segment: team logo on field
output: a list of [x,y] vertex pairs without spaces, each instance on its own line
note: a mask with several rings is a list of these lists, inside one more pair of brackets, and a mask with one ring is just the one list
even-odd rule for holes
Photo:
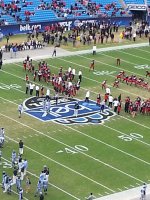
[[[43,107],[44,103],[44,98],[31,97],[24,102],[25,112],[29,115],[38,119],[45,122],[53,121],[58,123],[67,125],[68,124],[87,124],[89,123],[94,124],[98,124],[102,123],[106,120],[115,115],[116,114],[112,111],[106,106],[103,113],[100,113],[100,108],[95,102],[91,100],[87,103],[83,100],[73,99],[71,98],[65,99],[61,97],[59,98],[58,105],[56,105],[56,101],[53,97],[50,101],[50,109],[46,111],[45,111]],[[76,101],[80,102],[79,103],[79,106],[77,118],[74,114],[74,106]]]

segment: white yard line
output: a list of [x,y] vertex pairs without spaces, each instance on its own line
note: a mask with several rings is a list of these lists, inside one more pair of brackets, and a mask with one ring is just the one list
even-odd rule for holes
[[122,51],[124,50],[119,51],[121,50],[115,50],[122,53],[123,53],[127,55],[129,55],[133,57],[139,58],[143,60],[150,61],[149,59],[139,56],[129,53]]
[[[79,152],[82,154],[96,161],[97,162],[98,162],[112,169],[125,175],[140,182],[143,182],[143,180],[141,180],[121,170],[117,168],[112,166],[113,165],[109,165],[109,164],[102,161],[96,158],[94,158],[94,157],[87,154],[83,152]],[[59,143],[69,147],[72,148],[72,147],[62,142],[60,142],[60,141],[49,136],[33,128],[18,121],[7,116],[3,114],[0,114],[1,115],[7,118],[20,124],[34,131],[39,133],[40,134],[45,136]],[[68,127],[74,130],[76,130],[76,131],[81,133],[82,132],[78,131],[77,130],[70,127]],[[86,135],[85,133],[84,135]]]
[[[74,62],[70,61],[60,58],[57,59],[59,59],[66,62],[71,63],[75,65],[79,66],[83,68],[89,69],[90,68],[86,67],[83,65],[78,64]],[[116,88],[116,89],[126,93],[131,94],[137,97],[137,94],[130,92],[126,90],[120,88]],[[100,85],[101,83],[100,82],[94,79],[92,79],[84,76],[82,77],[93,82],[99,83],[99,86],[102,86]],[[113,66],[102,62],[95,59],[95,61],[103,64],[109,66]],[[86,59],[91,60],[91,59],[84,56],[79,56],[78,54],[78,56],[83,58]],[[111,75],[106,75],[114,78],[117,78],[115,76]],[[146,99],[148,98],[144,97],[142,98]],[[111,87],[111,85],[109,85],[107,86]],[[124,83],[119,82],[122,84]]]
[[[13,193],[17,195],[18,197],[19,195],[19,194],[13,190],[11,190],[12,192]],[[28,200],[30,199],[27,199],[24,195],[23,193],[23,199]],[[8,196],[7,191],[5,194]],[[0,185],[2,186],[1,182]],[[3,160],[3,157],[2,158]],[[5,159],[4,158],[4,160],[5,160]],[[9,162],[9,161],[8,160],[8,162]]]
[[[41,153],[30,147],[26,145],[24,145],[24,147],[33,152],[43,157],[43,158],[47,158],[46,159],[51,161],[60,166],[78,175],[96,184],[112,192],[116,192],[115,191],[111,189],[106,186],[105,186],[102,184],[88,177],[87,176],[80,173],[65,165],[64,165],[61,163]],[[12,141],[16,143],[18,143],[17,141],[7,136],[5,137]],[[0,115],[1,115],[7,118],[9,116],[4,115],[0,113]],[[142,182],[144,181],[139,181]]]
[[146,50],[139,48],[137,48],[137,50],[150,54],[150,52]]
[[[81,200],[68,192],[53,184],[49,182],[48,183],[49,185],[57,189],[58,190],[59,190],[64,193],[72,197],[77,200]],[[40,178],[35,174],[31,173],[33,172],[27,171],[27,173],[28,173],[38,179]],[[2,159],[10,163],[11,163],[9,160],[3,157],[2,158]],[[27,198],[26,200],[28,200]],[[16,192],[16,194],[17,194],[17,193]],[[24,198],[25,200],[25,197]]]
[[[69,126],[67,126],[67,128],[77,132],[91,139],[101,143],[118,151],[124,154],[140,161],[146,164],[150,165],[150,163],[133,155],[115,147],[100,140],[86,134],[80,131]],[[39,134],[43,135],[55,141],[60,143],[73,149],[72,147],[56,139],[51,137],[51,136],[45,134],[40,131],[37,130],[31,127],[16,120],[4,115],[6,117],[26,127],[38,133]],[[103,126],[121,134],[129,136],[129,135],[122,132],[116,129],[110,127],[106,125],[103,125]],[[147,143],[137,139],[134,139],[146,145],[149,145],[150,147],[150,144]],[[102,162],[97,159],[93,157],[91,158],[95,160],[99,162]],[[17,104],[8,100],[7,101],[11,103],[15,104]],[[102,163],[104,164],[108,166],[108,164],[106,163]],[[85,153],[81,152],[79,153],[81,153],[85,155]],[[87,153],[86,156],[89,156]],[[62,125],[65,126],[66,128],[66,125]],[[2,98],[1,96],[0,98]],[[111,167],[110,165],[109,167]]]
[[[122,118],[123,118],[129,121],[133,121],[132,122],[142,126],[145,128],[146,128],[150,129],[150,128],[142,124],[139,124],[139,123],[125,117],[121,116],[119,117]],[[18,78],[23,79],[21,77],[17,76]],[[13,74],[9,73],[9,74],[13,76]],[[85,126],[81,125],[79,126],[83,126],[83,127]],[[115,119],[111,119],[114,120],[115,122]],[[19,89],[18,91],[20,91]],[[19,64],[19,66],[20,66],[20,65]],[[22,92],[23,92],[23,91],[22,90]],[[4,98],[4,100],[5,100],[5,99]],[[142,141],[141,140],[141,142],[142,142]],[[145,142],[145,144],[146,144],[146,143]]]

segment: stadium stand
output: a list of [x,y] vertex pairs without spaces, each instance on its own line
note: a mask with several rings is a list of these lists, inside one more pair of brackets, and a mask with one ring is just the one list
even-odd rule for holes
[[[46,22],[59,20],[70,19],[81,19],[97,17],[115,17],[126,16],[127,13],[120,2],[121,1],[113,0],[115,1],[109,0],[54,0],[1,0],[0,3],[0,11],[1,17],[0,24],[5,25],[11,24],[30,23]],[[144,4],[144,0],[124,0],[125,4]],[[150,5],[150,0],[148,0],[148,4]]]
[[124,0],[126,4],[145,4],[145,1],[143,0]]

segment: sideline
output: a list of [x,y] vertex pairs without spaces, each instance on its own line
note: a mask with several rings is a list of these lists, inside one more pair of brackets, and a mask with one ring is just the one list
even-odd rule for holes
[[[51,53],[54,50],[50,47],[47,47],[43,49],[32,50],[17,52],[17,56],[18,57],[10,59],[10,54],[9,52],[5,53],[4,51],[3,62],[5,64],[7,64],[17,62],[21,62],[28,56],[26,55],[30,55],[31,58],[35,60],[38,59],[38,60],[41,59],[52,58]],[[126,49],[131,48],[148,47],[149,45],[149,43],[140,43],[136,44],[124,45],[120,46],[106,47],[97,49],[97,53],[110,51]],[[72,56],[86,54],[92,54],[92,49],[90,50],[86,50],[71,52],[60,48],[58,49],[57,50],[57,54],[56,59],[57,57]]]
[[[140,197],[140,192],[142,188],[142,186],[141,186],[134,188],[120,192],[110,195],[105,196],[100,198],[95,199],[97,200],[138,200],[142,199]],[[149,200],[150,198],[150,193],[149,191],[146,195],[146,198],[144,199]],[[150,184],[147,184],[147,190],[149,190],[150,186]],[[132,195],[132,199],[131,197]]]

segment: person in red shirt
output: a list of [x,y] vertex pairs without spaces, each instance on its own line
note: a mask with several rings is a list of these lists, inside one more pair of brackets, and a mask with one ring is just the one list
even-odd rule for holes
[[94,71],[95,65],[95,61],[93,59],[91,62],[89,71],[92,70]]
[[25,79],[26,82],[29,81],[29,77],[28,74],[26,74]]

